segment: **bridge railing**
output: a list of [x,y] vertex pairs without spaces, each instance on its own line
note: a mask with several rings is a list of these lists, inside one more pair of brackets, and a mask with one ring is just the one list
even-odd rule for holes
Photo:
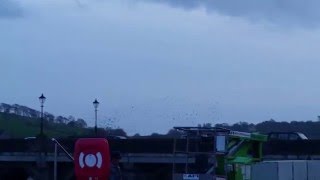
[[295,141],[285,140],[272,140],[274,141],[269,141],[264,144],[263,153],[265,155],[320,155],[320,140],[299,140]]
[[[114,139],[108,140],[111,150],[115,150],[124,153],[156,153],[169,154],[173,153],[173,148],[174,140],[167,138],[157,139]],[[9,140],[0,140],[0,153],[3,152],[39,152],[40,142],[35,139],[26,140],[22,139],[11,139]],[[213,150],[213,141],[207,140],[195,140],[189,140],[189,151],[205,151],[209,152]],[[74,146],[77,139],[56,139],[62,147],[64,147],[65,151],[72,154],[74,150]],[[54,144],[51,139],[45,141],[45,148],[48,153],[54,153]],[[186,149],[186,139],[178,139],[176,145],[176,149]]]

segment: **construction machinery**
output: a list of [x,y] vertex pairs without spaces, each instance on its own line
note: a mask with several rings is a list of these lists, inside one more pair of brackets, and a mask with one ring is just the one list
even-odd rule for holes
[[[195,167],[189,166],[188,161],[183,168],[173,164],[172,175],[174,180],[210,180],[214,179],[219,180],[250,180],[251,176],[251,165],[262,160],[262,146],[263,142],[267,141],[267,136],[257,133],[252,133],[233,131],[224,128],[206,127],[175,127],[175,129],[183,134],[183,137],[187,139],[187,142],[183,149],[178,149],[176,143],[173,148],[173,155],[185,154],[189,157],[196,157],[200,163],[196,163]],[[213,141],[213,147],[207,147],[201,146],[209,141]]]
[[[262,144],[267,140],[267,136],[256,133],[250,133],[235,131],[223,128],[189,127],[174,127],[177,131],[181,132],[181,137],[173,139],[172,163],[172,180],[251,180],[251,165],[262,160]],[[102,138],[79,138],[75,145],[74,155],[75,173],[78,179],[106,179],[110,174],[110,151],[108,139]],[[158,143],[153,145],[161,148]],[[170,138],[168,142],[172,141]],[[144,145],[143,147],[148,148]]]

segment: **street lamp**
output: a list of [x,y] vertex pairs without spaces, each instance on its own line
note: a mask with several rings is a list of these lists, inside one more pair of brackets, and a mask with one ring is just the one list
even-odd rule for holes
[[46,97],[42,94],[39,98],[39,99],[41,106],[41,120],[40,131],[40,135],[43,135],[43,111],[44,103],[46,99]]
[[99,103],[96,98],[95,101],[94,100],[93,105],[95,109],[95,134],[97,137],[97,109],[99,105]]

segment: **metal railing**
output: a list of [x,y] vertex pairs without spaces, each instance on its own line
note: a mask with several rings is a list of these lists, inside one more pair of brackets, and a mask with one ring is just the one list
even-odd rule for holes
[[54,152],[54,180],[57,180],[57,160],[58,152],[58,148],[59,146],[61,150],[67,155],[70,160],[74,161],[74,159],[72,155],[54,138],[50,139],[55,143]]

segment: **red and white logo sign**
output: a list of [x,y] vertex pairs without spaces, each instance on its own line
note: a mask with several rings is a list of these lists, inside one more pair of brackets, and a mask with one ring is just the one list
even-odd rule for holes
[[83,139],[78,139],[75,146],[75,151],[74,155],[75,159],[74,161],[75,165],[75,173],[77,177],[77,179],[86,179],[90,178],[95,179],[103,179],[109,177],[110,169],[110,158],[109,145],[107,140],[102,138],[85,138]]
[[96,153],[95,155],[93,154],[88,154],[86,155],[82,152],[81,151],[79,158],[79,164],[81,168],[83,168],[87,166],[87,167],[92,168],[96,166],[97,168],[101,168],[102,164],[102,156],[100,152]]

